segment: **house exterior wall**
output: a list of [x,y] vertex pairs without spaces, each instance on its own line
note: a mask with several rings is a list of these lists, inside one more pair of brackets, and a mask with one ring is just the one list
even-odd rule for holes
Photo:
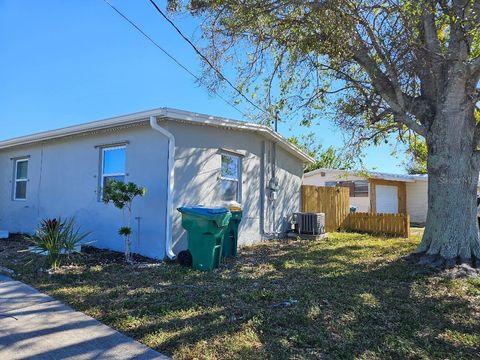
[[370,206],[370,202],[369,197],[350,197],[350,206],[352,206],[356,207],[356,211],[359,212],[369,212],[371,211]]
[[[166,207],[166,181],[167,167],[156,164],[167,164],[167,141],[145,125],[112,131],[100,132],[86,136],[79,136],[37,144],[0,150],[0,228],[14,232],[33,233],[41,219],[49,217],[66,217],[75,216],[77,223],[83,230],[92,232],[87,240],[97,247],[123,251],[124,247],[123,241],[117,233],[119,227],[123,225],[122,211],[117,209],[111,204],[107,205],[100,201],[98,191],[100,168],[100,155],[101,149],[95,146],[127,142],[126,148],[126,179],[148,188],[147,196],[134,202],[133,217],[140,217],[133,222],[132,250],[143,255],[162,259],[165,252],[165,223],[162,209]],[[12,201],[13,185],[14,157],[29,156],[27,195],[26,201]]]
[[[175,180],[173,200],[174,208],[187,205],[225,206],[219,195],[219,183],[222,148],[242,155],[242,190],[241,201],[243,209],[243,217],[239,231],[239,247],[252,244],[264,238],[262,234],[262,197],[264,201],[264,211],[263,218],[264,228],[268,233],[272,228],[275,233],[286,233],[291,214],[300,210],[300,194],[303,175],[303,166],[300,161],[277,146],[276,161],[276,175],[280,185],[275,202],[276,208],[274,217],[271,203],[268,199],[266,188],[268,183],[268,149],[271,144],[260,135],[249,132],[168,121],[158,123],[174,135],[176,144],[175,165]],[[173,216],[173,248],[175,253],[187,248],[187,235],[181,224],[181,214],[175,210]]]
[[[304,185],[325,186],[325,182],[336,181],[347,181],[364,180],[368,180],[364,177],[357,176],[351,175],[346,175],[341,172],[325,172],[325,177],[318,174],[312,176],[304,177],[303,183]],[[369,197],[349,197],[350,206],[355,206],[358,212],[371,212],[370,203],[370,184],[369,187]]]
[[428,181],[418,181],[414,183],[407,183],[406,189],[407,193],[407,213],[410,214],[410,219],[412,223],[416,223],[423,224],[426,222],[426,218],[428,209]]
[[[0,150],[0,229],[6,229],[11,232],[32,233],[43,218],[75,216],[77,223],[85,231],[93,231],[87,240],[97,247],[123,251],[124,245],[117,232],[123,221],[122,211],[100,201],[98,191],[101,158],[99,145],[115,144],[128,142],[126,149],[126,180],[148,188],[146,196],[134,202],[133,221],[132,251],[149,257],[164,258],[166,237],[165,216],[168,168],[168,143],[166,137],[153,130],[146,122],[138,126],[100,132]],[[159,123],[174,135],[176,144],[173,204],[173,241],[175,254],[187,247],[186,234],[181,225],[181,215],[175,208],[187,205],[225,206],[219,199],[219,182],[222,148],[242,154],[242,201],[244,217],[240,225],[239,246],[256,243],[266,237],[263,232],[275,231],[275,236],[286,231],[291,214],[300,210],[300,196],[303,168],[301,161],[280,147],[276,148],[276,176],[280,184],[276,200],[270,200],[267,189],[273,158],[271,151],[272,143],[254,132],[183,123],[176,121],[163,121]],[[14,158],[29,156],[27,201],[12,201]]]
[[290,230],[290,224],[292,213],[295,212],[301,211],[301,188],[304,170],[303,165],[298,162],[295,158],[285,151],[277,147],[276,158],[277,170],[276,175],[279,181],[279,186],[278,197],[275,203],[267,201],[267,205],[276,207],[275,214],[275,219],[274,232],[284,233]]

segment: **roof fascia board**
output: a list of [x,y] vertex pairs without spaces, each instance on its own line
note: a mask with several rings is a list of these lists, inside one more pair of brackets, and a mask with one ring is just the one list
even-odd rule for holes
[[211,125],[221,127],[227,127],[240,130],[256,131],[262,133],[277,143],[288,152],[296,154],[300,158],[306,163],[313,163],[315,160],[304,152],[292,144],[287,140],[267,126],[253,123],[217,117],[209,115],[189,112],[181,110],[169,108],[165,108],[165,117],[188,122],[197,123],[201,125]]
[[151,110],[129,114],[67,127],[6,140],[0,142],[0,150],[15,146],[26,145],[38,142],[57,139],[64,137],[121,126],[137,123],[147,122],[150,116],[156,116],[205,125],[232,128],[240,130],[253,131],[261,133],[268,138],[278,143],[283,148],[300,159],[305,163],[313,163],[314,159],[296,147],[267,126],[235,120],[217,117],[170,108],[158,108]]
[[161,115],[161,109],[157,109],[149,111],[130,114],[106,119],[62,128],[54,130],[42,132],[30,135],[14,138],[0,142],[0,149],[16,146],[29,144],[37,142],[58,139],[64,137],[70,136],[116,127],[148,121],[149,116],[156,116]]
[[416,181],[421,181],[425,179],[420,178],[416,178],[412,176],[408,175],[401,175],[395,176],[395,174],[380,174],[372,172],[366,172],[370,176],[365,176],[354,171],[350,171],[334,169],[320,168],[305,174],[305,177],[309,177],[317,175],[323,172],[334,174],[340,174],[350,176],[354,176],[361,177],[378,179],[392,181],[407,182],[412,183]]

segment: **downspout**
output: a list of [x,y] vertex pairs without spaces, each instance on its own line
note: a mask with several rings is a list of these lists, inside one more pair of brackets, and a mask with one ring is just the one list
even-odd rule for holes
[[266,236],[265,225],[265,190],[266,184],[265,177],[266,179],[265,173],[266,167],[265,163],[266,163],[265,159],[266,155],[266,143],[263,139],[261,149],[261,155],[260,164],[261,162],[260,171],[260,207],[259,205],[260,211],[260,228],[262,239]]
[[[166,234],[166,254],[169,259],[173,260],[176,257],[172,250],[172,236],[173,208],[174,174],[175,150],[175,139],[172,133],[171,133],[162,127],[158,125],[156,116],[150,116],[150,125],[153,130],[157,131],[163,135],[168,139],[168,166],[167,189],[166,197],[167,203],[165,214]],[[166,116],[166,111],[163,109],[161,116]]]
[[[276,180],[277,167],[276,166],[276,157],[277,143],[273,141],[262,141],[260,178],[262,185],[260,189],[260,228],[262,236],[267,239],[278,238],[279,233],[277,223],[277,218],[276,210],[277,206],[278,186]],[[266,229],[268,224],[268,230]]]
[[278,196],[277,192],[276,181],[276,143],[272,141],[271,147],[272,145],[271,166],[271,178],[272,184],[269,184],[270,190],[271,201],[272,213],[272,226],[271,233],[276,235],[278,233],[278,229],[276,219],[277,196]]
[[[271,198],[271,192],[269,184],[270,183],[272,167],[272,142],[262,141],[261,156],[261,160],[260,179],[261,183],[260,192],[260,226],[261,234],[263,239],[271,239],[275,237],[272,231],[272,222],[271,215],[272,217]],[[267,224],[269,228],[267,231]]]

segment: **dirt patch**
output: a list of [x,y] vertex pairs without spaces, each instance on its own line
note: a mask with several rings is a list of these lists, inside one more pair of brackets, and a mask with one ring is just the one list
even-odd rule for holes
[[453,278],[453,279],[460,278],[472,278],[479,277],[480,275],[480,270],[479,268],[475,268],[467,264],[460,264],[462,265],[457,265],[450,269],[445,269],[442,274],[446,277]]
[[462,261],[459,259],[445,259],[439,256],[435,256],[422,254],[410,254],[404,258],[411,266],[415,268],[411,273],[411,275],[435,274],[442,277],[455,279],[460,278],[471,278],[480,277],[480,264],[478,260],[473,262],[469,261]]
[[27,257],[28,257],[27,252],[29,244],[28,243],[21,234],[11,235],[9,238],[0,240],[0,264],[4,265],[3,264],[4,259],[8,259],[14,264],[23,264]]
[[[82,250],[81,253],[73,254],[72,260],[79,259],[82,263],[86,265],[107,264],[127,264],[124,254],[120,252],[117,252],[105,249],[99,249],[92,246],[82,246]],[[132,254],[133,265],[148,264],[159,264],[163,262],[153,259],[136,254]]]

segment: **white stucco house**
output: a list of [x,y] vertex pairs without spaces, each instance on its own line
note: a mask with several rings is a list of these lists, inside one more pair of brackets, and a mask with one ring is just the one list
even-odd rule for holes
[[245,213],[240,228],[239,245],[251,244],[286,232],[291,214],[300,210],[300,194],[303,176],[303,165],[314,160],[266,126],[167,108],[151,110],[12,139],[0,141],[0,228],[15,233],[33,233],[42,218],[75,216],[82,230],[92,232],[89,239],[97,247],[123,251],[123,242],[117,234],[118,227],[122,225],[122,212],[110,204],[106,205],[101,200],[102,187],[106,180],[114,178],[123,181],[131,181],[147,188],[147,195],[135,201],[133,213],[135,219],[132,250],[136,253],[155,258],[173,257],[186,247],[186,234],[181,225],[181,215],[175,208],[186,205],[219,206],[233,200],[242,204]]
[[392,174],[377,172],[353,172],[331,169],[318,169],[305,174],[303,182],[304,185],[327,186],[342,186],[349,187],[350,191],[350,205],[356,207],[358,212],[395,213],[404,213],[409,214],[412,223],[423,224],[426,220],[428,205],[428,175],[406,175]]

